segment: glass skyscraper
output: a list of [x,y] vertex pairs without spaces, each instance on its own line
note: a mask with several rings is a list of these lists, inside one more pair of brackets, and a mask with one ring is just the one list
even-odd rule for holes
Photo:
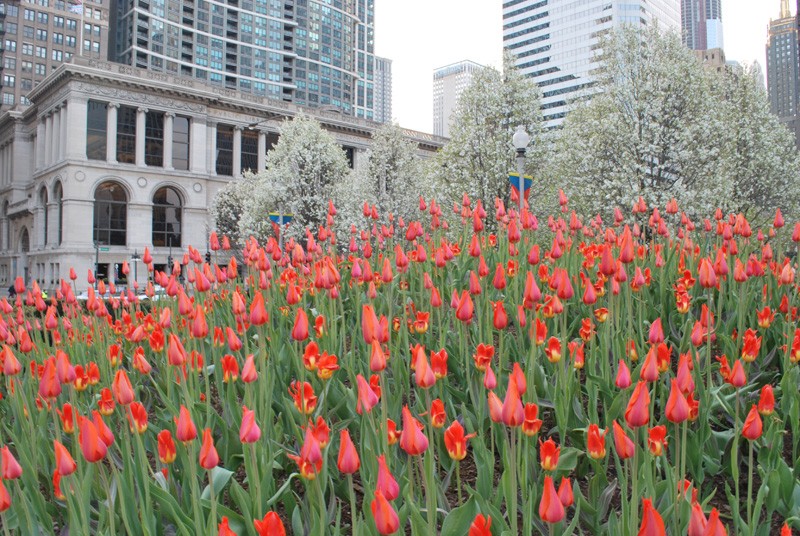
[[557,127],[563,120],[573,99],[590,92],[593,83],[592,74],[600,65],[597,51],[602,34],[624,24],[648,24],[656,22],[665,30],[680,30],[680,0],[505,0],[503,4],[503,31],[504,47],[514,54],[521,73],[534,79],[543,92],[542,107],[547,127]]
[[374,114],[374,0],[118,0],[112,14],[109,59],[149,70],[189,76],[223,87],[303,105],[338,110],[345,114],[372,119]]

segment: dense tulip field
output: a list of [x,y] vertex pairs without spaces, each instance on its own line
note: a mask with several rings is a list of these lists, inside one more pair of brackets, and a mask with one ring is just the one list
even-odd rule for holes
[[37,286],[16,280],[16,298],[0,299],[0,444],[2,451],[0,510],[4,534],[136,535],[435,534],[790,535],[800,529],[800,334],[795,256],[800,226],[785,225],[780,212],[770,227],[755,230],[743,216],[718,213],[705,220],[682,214],[674,201],[659,209],[639,201],[628,214],[616,211],[614,221],[578,218],[561,195],[562,216],[540,221],[529,211],[464,201],[450,210],[420,199],[419,221],[379,220],[376,209],[365,206],[363,227],[338,244],[332,231],[337,210],[330,204],[326,224],[300,243],[250,240],[240,253],[211,236],[212,264],[191,246],[168,273],[154,272],[148,251],[149,281],[142,295],[107,287],[89,275],[89,300],[77,300],[78,278],[74,273],[46,298]]

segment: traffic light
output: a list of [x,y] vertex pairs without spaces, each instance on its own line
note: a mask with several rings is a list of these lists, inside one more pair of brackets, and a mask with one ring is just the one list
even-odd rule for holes
[[172,256],[168,256],[167,261],[167,266],[169,270],[170,275],[171,274],[173,270],[173,258]]
[[211,254],[208,250],[205,255],[205,259],[206,263],[210,265],[211,263]]

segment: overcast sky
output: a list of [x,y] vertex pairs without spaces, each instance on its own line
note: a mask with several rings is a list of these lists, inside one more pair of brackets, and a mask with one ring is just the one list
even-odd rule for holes
[[[499,67],[502,54],[502,0],[376,0],[376,54],[393,60],[393,117],[404,127],[432,133],[432,77],[434,69],[466,59]],[[724,42],[727,59],[748,62],[758,61],[766,71],[765,46],[769,19],[778,17],[781,0],[722,0]]]

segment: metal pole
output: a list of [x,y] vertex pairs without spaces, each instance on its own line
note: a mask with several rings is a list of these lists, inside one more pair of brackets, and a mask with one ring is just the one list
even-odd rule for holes
[[526,148],[517,149],[517,150],[517,155],[516,159],[517,165],[517,169],[519,176],[519,191],[518,189],[519,197],[519,205],[520,225],[521,221],[524,204],[524,175]]
[[98,286],[98,282],[99,276],[98,278],[99,262],[99,243],[95,241],[95,268],[94,272],[95,280],[95,287],[97,290]]
[[283,249],[284,229],[284,215],[283,210],[281,210],[279,216],[279,248],[282,252]]

